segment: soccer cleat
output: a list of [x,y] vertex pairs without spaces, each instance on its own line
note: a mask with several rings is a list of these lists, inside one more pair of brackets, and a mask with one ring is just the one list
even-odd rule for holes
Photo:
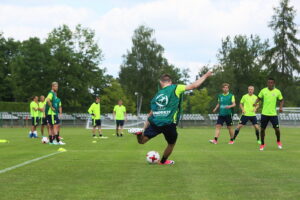
[[175,161],[171,160],[167,160],[163,163],[160,162],[159,165],[171,165],[175,164]]
[[128,134],[129,133],[136,135],[141,135],[143,133],[143,129],[141,128],[132,128],[128,130]]
[[234,141],[229,141],[228,145],[229,144],[234,144]]
[[260,145],[260,151],[263,151],[265,146],[266,145]]
[[52,145],[53,144],[54,145],[58,145],[59,143],[57,141],[53,141]]
[[280,141],[278,143],[277,141],[278,149],[282,149],[282,144]]
[[260,146],[261,145],[261,141],[259,140],[257,140],[257,142]]
[[209,140],[210,143],[214,144],[218,144],[218,141],[214,139],[213,140]]
[[67,143],[65,143],[61,141],[60,141],[56,144],[61,145],[65,145]]

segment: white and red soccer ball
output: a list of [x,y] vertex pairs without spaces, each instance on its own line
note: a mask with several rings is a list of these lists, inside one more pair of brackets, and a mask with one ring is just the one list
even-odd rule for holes
[[158,152],[154,151],[149,151],[146,156],[146,161],[150,164],[155,164],[159,163],[160,159],[160,156]]
[[42,137],[42,141],[40,141],[44,144],[50,143],[49,142],[49,141],[48,137]]

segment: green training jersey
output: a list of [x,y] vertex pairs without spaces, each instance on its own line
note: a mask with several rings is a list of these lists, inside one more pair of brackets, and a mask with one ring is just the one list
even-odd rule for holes
[[59,109],[62,105],[60,98],[57,97],[54,103],[54,106],[53,106],[55,109],[56,114],[58,115],[59,113]]
[[31,117],[38,117],[39,115],[39,114],[38,107],[39,109],[38,103],[37,103],[34,101],[33,100],[30,104],[30,111]]
[[227,109],[226,110],[226,106],[228,106],[232,105],[233,102],[235,102],[235,98],[233,94],[229,93],[225,94],[219,94],[218,97],[218,102],[220,106],[219,113],[220,116],[225,116],[234,114],[233,113],[233,108]]
[[55,92],[51,91],[50,91],[46,99],[46,103],[47,101],[48,98],[52,104],[52,106],[55,110],[53,111],[48,104],[47,102],[45,108],[45,114],[48,115],[56,115],[58,107],[56,106],[57,96]]
[[257,96],[253,94],[252,95],[246,94],[244,95],[243,96],[240,102],[242,104],[243,104],[244,109],[245,113],[242,115],[247,116],[256,116],[256,114],[254,110],[255,110],[255,106],[253,106],[257,99]]
[[42,109],[44,110],[42,111],[39,110],[39,117],[42,118],[44,117],[44,113],[45,109],[46,101],[42,102],[39,102],[38,106],[39,104],[39,109]]
[[88,110],[89,115],[90,114],[93,114],[92,119],[98,120],[101,119],[101,110],[100,103],[93,103]]
[[180,116],[181,98],[187,86],[183,85],[171,85],[166,87],[165,87],[159,91],[157,93],[153,99],[152,98],[151,104],[152,116],[150,116],[148,120],[152,123],[158,126],[162,126],[174,123],[177,123]]
[[118,120],[123,120],[125,119],[126,107],[124,105],[118,106],[120,105],[115,105],[114,109],[113,110],[115,113],[115,119]]
[[263,100],[263,103],[262,114],[268,116],[277,116],[276,108],[277,100],[283,100],[283,95],[282,97],[281,91],[276,88],[272,89],[274,90],[270,90],[267,88],[265,88],[261,90],[258,96],[259,98]]

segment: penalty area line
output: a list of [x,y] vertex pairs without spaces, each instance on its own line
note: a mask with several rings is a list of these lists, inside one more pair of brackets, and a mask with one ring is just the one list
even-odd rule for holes
[[11,167],[10,167],[0,170],[0,174],[10,171],[23,166],[27,165],[32,163],[46,158],[60,153],[64,153],[62,152],[56,152],[46,155],[30,160],[24,162]]

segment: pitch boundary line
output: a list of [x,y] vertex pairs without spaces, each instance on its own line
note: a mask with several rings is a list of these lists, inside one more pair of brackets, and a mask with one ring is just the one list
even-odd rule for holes
[[0,174],[10,171],[23,166],[27,165],[32,163],[43,159],[57,154],[62,153],[63,152],[53,152],[55,153],[48,154],[34,159],[26,161],[22,163],[15,165],[11,167],[10,167],[0,170]]

